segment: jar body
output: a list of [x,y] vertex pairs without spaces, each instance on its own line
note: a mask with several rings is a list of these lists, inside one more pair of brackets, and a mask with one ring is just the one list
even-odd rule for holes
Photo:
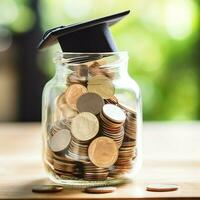
[[57,68],[55,76],[47,83],[43,91],[42,116],[43,142],[43,158],[45,168],[50,179],[57,183],[81,187],[120,184],[134,178],[140,168],[142,156],[141,153],[141,132],[142,120],[141,97],[139,88],[135,81],[128,76],[127,69],[127,55],[124,51],[114,53],[96,53],[98,54],[68,53],[58,54],[55,59]]

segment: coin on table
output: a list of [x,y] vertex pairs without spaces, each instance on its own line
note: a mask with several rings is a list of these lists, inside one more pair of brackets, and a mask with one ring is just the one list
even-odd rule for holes
[[106,168],[112,166],[116,161],[118,157],[118,148],[116,142],[110,138],[102,136],[103,137],[99,137],[92,141],[90,145],[89,144],[88,153],[89,157],[92,163],[98,167]]
[[121,123],[125,121],[126,117],[126,116],[122,109],[115,105],[111,104],[105,104],[103,107],[103,113],[106,117],[112,121],[119,123]]
[[113,84],[111,80],[105,76],[103,75],[98,75],[91,77],[88,81],[88,85],[87,87],[89,92],[93,92],[96,93],[102,97],[102,98],[107,99],[108,99],[114,95],[115,89]]
[[77,110],[77,107],[76,106],[78,98],[82,95],[87,92],[87,88],[82,85],[78,84],[74,84],[70,86],[69,85],[69,89],[68,87],[65,93],[65,98],[67,103],[72,109]]
[[74,119],[73,117],[71,127],[72,134],[75,138],[82,141],[86,141],[91,139],[94,137],[95,137],[99,130],[99,123],[97,117],[91,113],[87,112],[81,112],[83,113],[79,113]]
[[178,185],[174,184],[151,184],[147,186],[146,189],[147,191],[158,192],[163,192],[174,191],[178,189]]
[[89,187],[84,190],[84,192],[89,193],[101,194],[102,193],[110,193],[115,191],[116,189],[116,187],[109,186],[105,187],[107,186],[103,186],[99,187]]
[[69,130],[67,129],[62,129],[58,131],[50,138],[50,140],[49,145],[52,151],[55,152],[59,152],[65,150],[68,146],[71,140],[71,134]]
[[104,104],[104,99],[103,101],[102,97],[95,93],[87,92],[89,93],[86,93],[79,97],[78,101],[77,102],[77,108],[79,112],[89,112],[95,114],[93,115],[97,115],[101,111]]
[[41,193],[52,193],[59,192],[63,190],[63,187],[60,185],[35,185],[33,186],[32,187],[32,192]]

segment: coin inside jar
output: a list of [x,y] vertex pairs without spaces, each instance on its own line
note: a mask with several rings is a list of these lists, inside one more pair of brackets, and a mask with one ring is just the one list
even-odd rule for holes
[[79,98],[77,102],[77,108],[79,112],[89,112],[95,114],[93,115],[97,115],[101,111],[104,104],[104,101],[103,100],[98,94],[89,92],[87,93],[86,93],[79,97]]
[[105,104],[103,107],[103,114],[112,121],[119,123],[124,122],[126,118],[126,116],[122,109],[121,110],[118,106],[111,104]]
[[132,108],[131,107],[124,104],[120,102],[119,104],[118,102],[118,106],[127,112],[131,113],[135,115],[136,115],[136,111]]
[[92,141],[90,145],[89,144],[88,153],[89,157],[93,164],[97,166],[98,167],[106,168],[112,166],[116,161],[118,157],[118,148],[116,142],[110,138],[106,137],[102,136],[104,137],[99,137]]
[[74,84],[70,86],[69,87],[66,91],[65,94],[66,101],[67,103],[72,109],[77,110],[77,107],[76,106],[78,98],[82,95],[87,92],[87,88],[82,85],[78,84]]
[[87,112],[83,112],[79,114],[74,118],[72,120],[71,128],[72,134],[75,138],[82,141],[86,141],[91,139],[94,137],[95,137],[99,130],[99,122],[96,116],[91,113]]
[[70,106],[69,107],[66,101],[65,94],[66,93],[62,93],[57,99],[56,103],[57,103],[58,110],[61,111],[63,117],[66,118],[71,118],[77,115],[77,111],[73,110]]
[[115,89],[113,84],[111,80],[105,76],[103,75],[98,75],[91,77],[88,81],[88,85],[87,87],[89,92],[93,92],[96,93],[102,97],[102,98],[107,99],[108,99],[114,95]]
[[58,131],[50,138],[50,140],[49,145],[52,151],[55,152],[59,152],[65,150],[68,146],[71,140],[71,134],[69,130],[67,129],[63,129]]

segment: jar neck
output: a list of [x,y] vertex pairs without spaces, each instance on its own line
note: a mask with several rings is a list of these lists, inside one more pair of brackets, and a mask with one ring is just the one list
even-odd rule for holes
[[92,76],[99,75],[104,75],[109,78],[113,80],[121,79],[122,78],[126,78],[128,75],[128,57],[126,52],[116,52],[118,53],[114,53],[88,54],[82,54],[84,53],[78,54],[72,54],[65,56],[65,53],[59,54],[54,61],[55,61],[56,67],[56,71],[55,78],[59,81],[66,81],[67,76],[72,76],[77,77],[81,79],[88,78]]

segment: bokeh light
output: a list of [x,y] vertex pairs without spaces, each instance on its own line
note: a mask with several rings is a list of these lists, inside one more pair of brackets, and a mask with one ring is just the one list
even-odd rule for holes
[[8,25],[14,22],[14,21],[18,15],[19,13],[19,11],[16,3],[15,0],[1,0],[0,5],[0,24],[4,25]]
[[[79,19],[84,18],[89,15],[88,14],[92,8],[92,6],[90,0],[83,0],[85,1],[80,0],[76,0],[76,4],[74,1],[75,0],[69,0],[64,2],[64,9],[66,13],[67,13],[69,17],[76,20],[81,20]],[[82,9],[77,10],[77,7],[73,5],[78,4],[81,8]]]
[[179,40],[187,38],[192,32],[193,25],[193,21],[195,14],[195,6],[192,0],[183,0],[185,1],[179,0],[170,0],[166,3],[165,12],[165,20],[166,28],[170,36],[174,38]]
[[28,32],[32,27],[35,22],[35,16],[33,11],[26,5],[18,5],[18,7],[19,13],[15,19],[11,24],[10,26],[12,30],[19,33],[22,32]]
[[[200,39],[200,0],[154,0],[150,2],[149,0],[118,0],[117,2],[114,0],[75,0],[50,0],[38,0],[39,16],[40,31],[44,32],[53,27],[86,21],[90,19],[100,17],[130,9],[132,13],[110,29],[120,51],[128,51],[129,57],[129,66],[128,71],[131,77],[135,79],[140,85],[143,97],[144,120],[192,120],[200,119],[200,72],[199,68],[200,64],[200,60],[199,55],[200,47],[199,43]],[[20,0],[0,0],[0,55],[10,49],[11,45],[15,42],[16,36],[23,36],[30,32],[36,23],[36,14],[34,8],[30,5],[36,1]],[[37,61],[39,72],[46,75],[50,79],[55,72],[53,58],[55,52],[61,50],[58,44],[38,54]]]

